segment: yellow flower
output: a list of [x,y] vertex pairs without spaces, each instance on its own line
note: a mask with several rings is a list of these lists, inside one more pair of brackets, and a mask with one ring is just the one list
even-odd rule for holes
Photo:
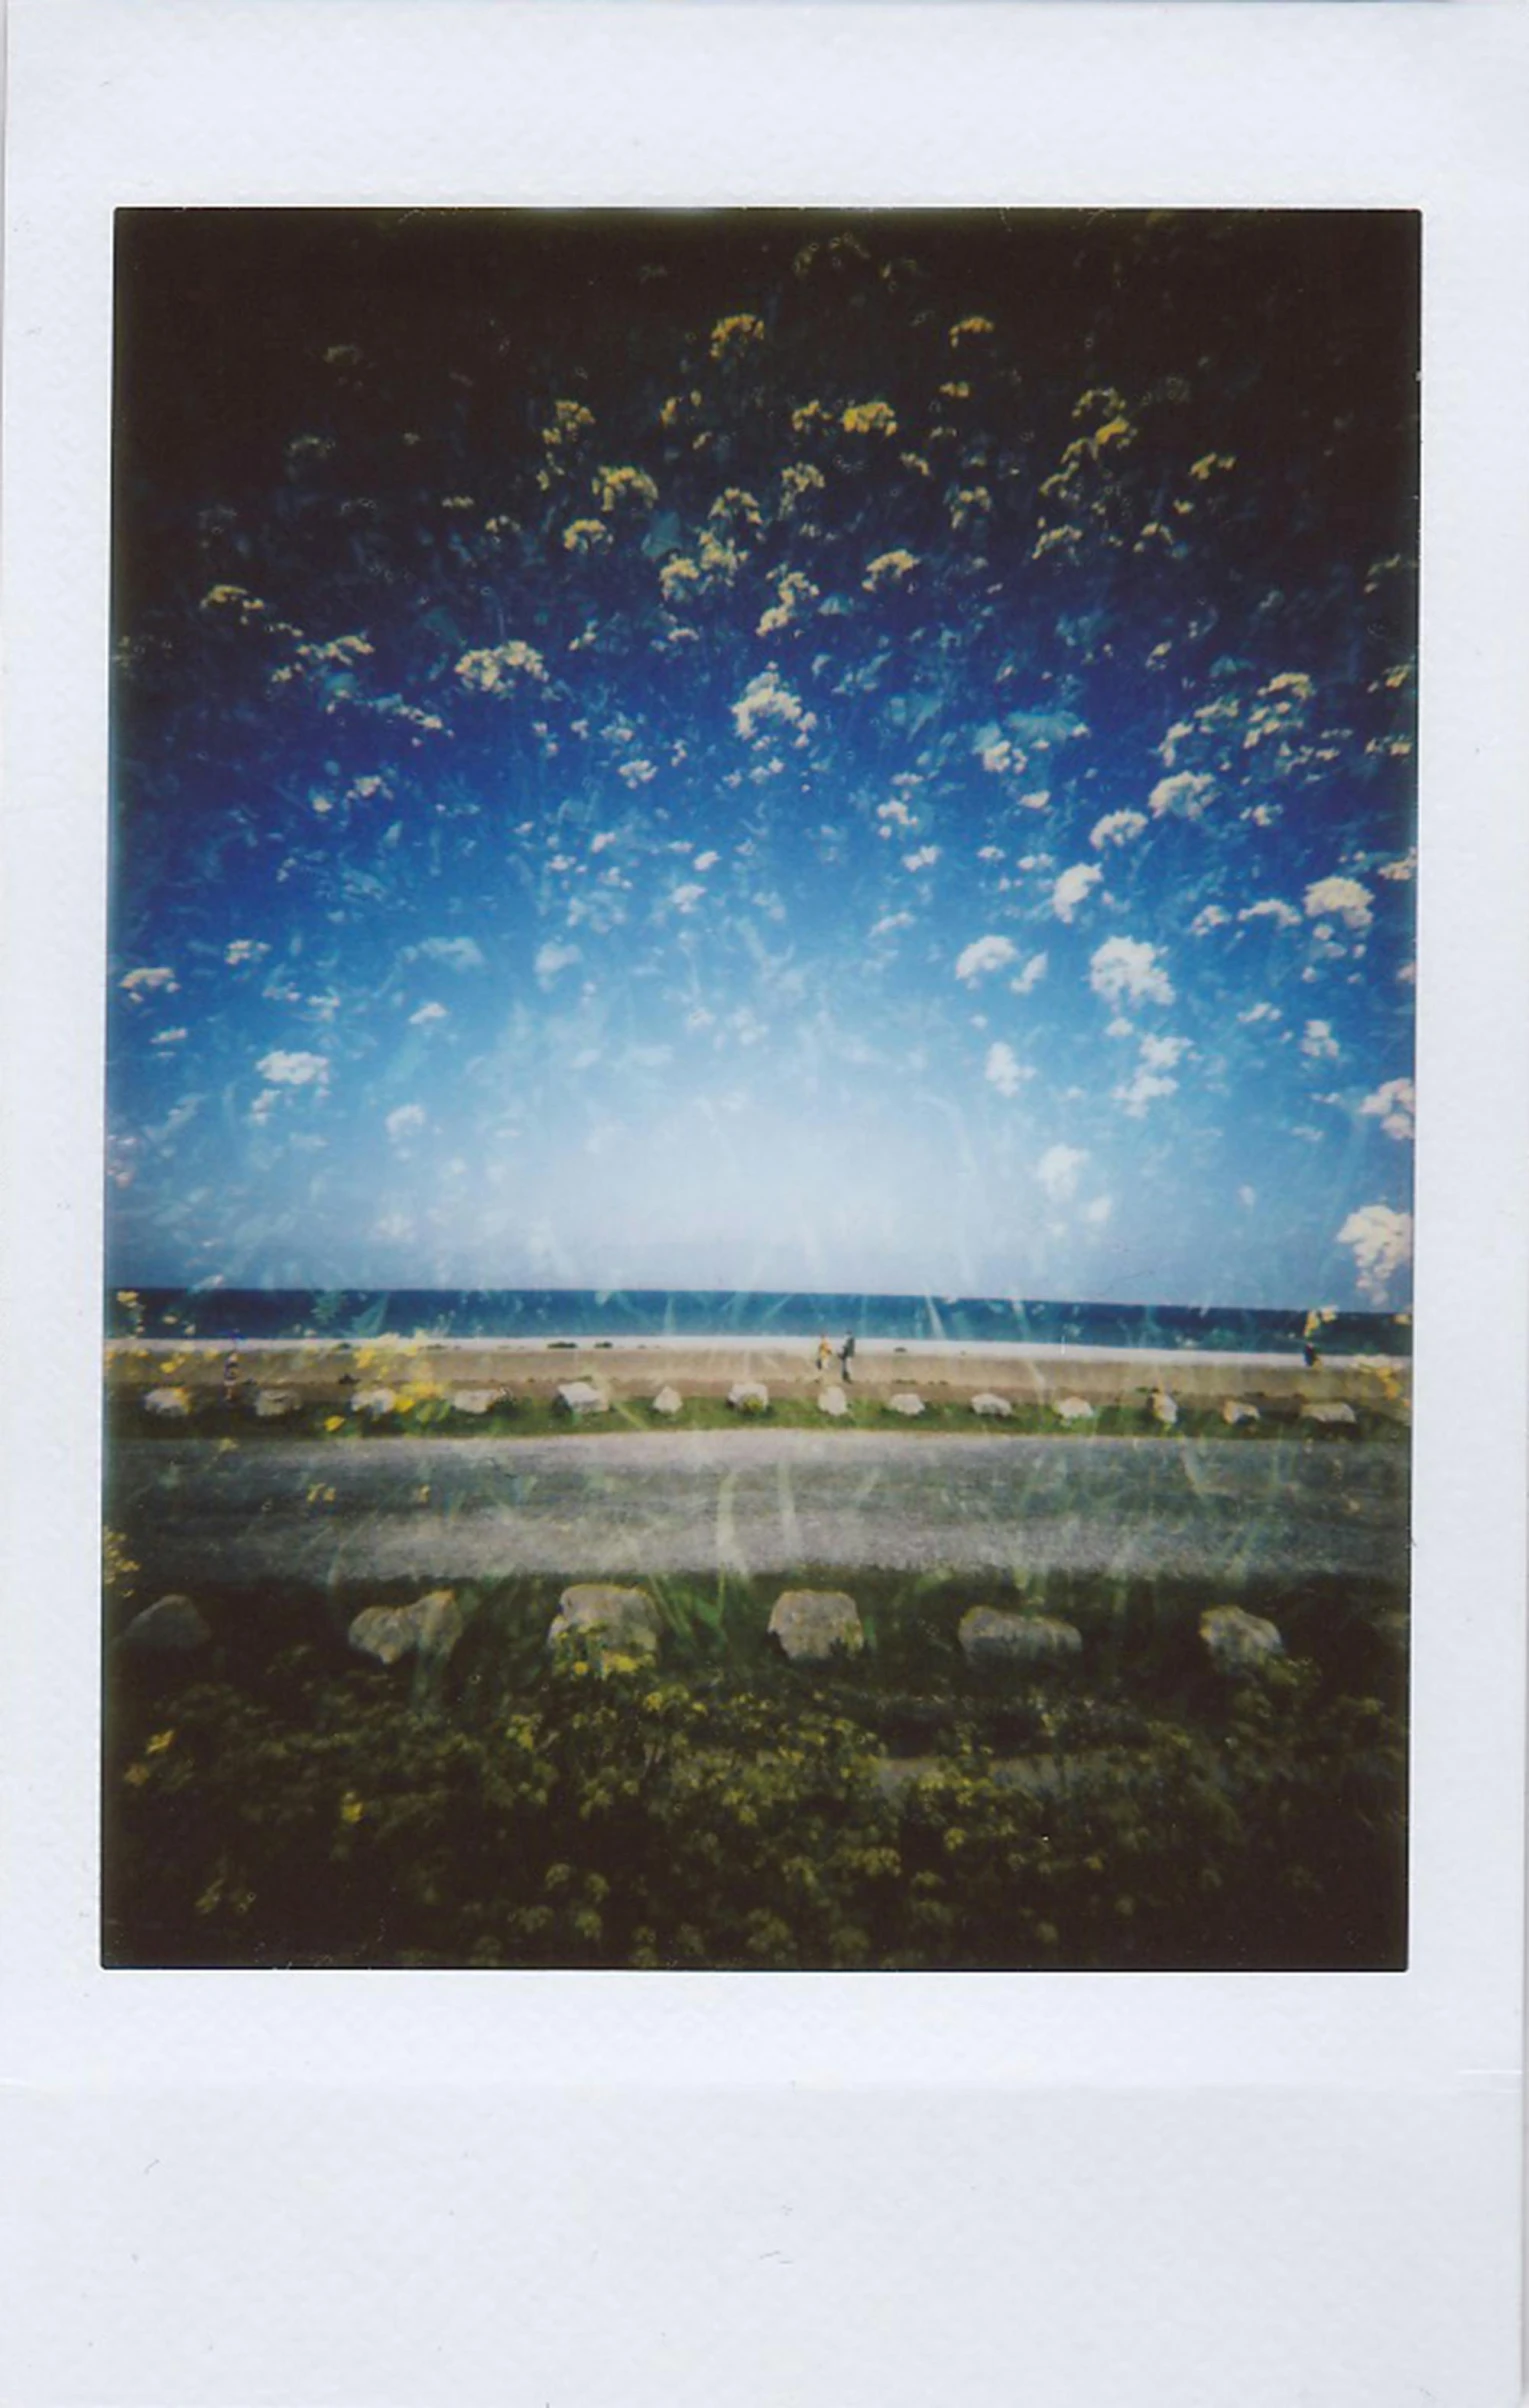
[[165,1753],[173,1743],[175,1735],[173,1728],[153,1734],[146,1743],[145,1755],[151,1757]]
[[341,1821],[350,1827],[360,1822],[365,1812],[364,1801],[352,1791],[347,1791],[341,1799],[339,1813]]
[[713,328],[710,340],[711,355],[715,361],[743,351],[764,339],[765,330],[762,320],[745,312],[720,319]]
[[863,403],[849,405],[843,413],[841,422],[845,431],[851,433],[867,433],[876,432],[889,436],[897,432],[897,420],[889,405],[879,399]]

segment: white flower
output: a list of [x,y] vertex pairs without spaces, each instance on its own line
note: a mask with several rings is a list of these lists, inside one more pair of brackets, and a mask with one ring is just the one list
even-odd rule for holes
[[1098,867],[1087,864],[1075,864],[1066,869],[1055,881],[1052,892],[1052,909],[1065,924],[1071,923],[1077,910],[1093,888],[1102,881],[1102,872]]
[[1353,1249],[1359,1290],[1376,1305],[1385,1304],[1391,1278],[1412,1260],[1412,1218],[1378,1202],[1351,1211],[1339,1232],[1337,1242]]
[[1147,942],[1118,935],[1106,940],[1093,954],[1090,970],[1090,983],[1094,991],[1109,1003],[1149,1001],[1167,1005],[1176,999],[1167,971],[1158,962],[1156,947]]
[[1313,883],[1305,891],[1304,906],[1307,917],[1318,920],[1328,916],[1339,919],[1353,932],[1362,933],[1372,925],[1372,897],[1368,889],[1352,878],[1334,875]]
[[1001,935],[983,935],[966,946],[957,959],[955,975],[964,982],[973,983],[981,976],[1005,966],[1016,959],[1016,949],[1009,939]]
[[1398,1078],[1386,1082],[1363,1100],[1359,1108],[1361,1115],[1380,1118],[1383,1131],[1397,1141],[1409,1141],[1414,1135],[1415,1094],[1413,1082],[1406,1078]]
[[1088,1158],[1087,1151],[1058,1143],[1048,1148],[1038,1162],[1035,1175],[1054,1204],[1066,1202],[1076,1193],[1079,1171]]

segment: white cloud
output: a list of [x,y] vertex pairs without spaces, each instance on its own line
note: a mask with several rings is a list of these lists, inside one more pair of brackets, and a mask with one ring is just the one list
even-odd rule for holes
[[1103,850],[1106,845],[1122,846],[1130,842],[1148,826],[1146,815],[1133,809],[1121,809],[1104,815],[1096,822],[1090,832],[1089,841],[1094,850]]
[[1358,933],[1367,930],[1372,924],[1372,897],[1369,891],[1355,879],[1334,875],[1315,882],[1307,887],[1304,898],[1305,915],[1313,919],[1328,917],[1340,919],[1351,931]]
[[1237,915],[1239,922],[1246,923],[1261,919],[1268,919],[1283,930],[1300,925],[1301,914],[1280,899],[1269,898],[1259,900],[1240,911]]
[[1307,1021],[1301,1041],[1301,1052],[1308,1059],[1315,1061],[1339,1058],[1341,1048],[1333,1035],[1330,1023],[1324,1019],[1312,1019]]
[[1414,1132],[1415,1095],[1413,1082],[1406,1078],[1397,1078],[1386,1082],[1363,1100],[1359,1108],[1362,1115],[1380,1118],[1382,1128],[1387,1135],[1400,1142],[1412,1140]]
[[238,939],[230,942],[225,951],[224,960],[229,967],[255,963],[264,958],[271,950],[268,944],[254,940]]
[[452,938],[430,937],[410,950],[410,956],[440,961],[459,971],[484,967],[484,955],[474,939],[462,937]]
[[940,848],[930,843],[903,857],[903,867],[909,871],[916,873],[934,865],[941,857]]
[[1147,942],[1117,935],[1104,941],[1092,956],[1089,981],[1095,993],[1111,1004],[1148,1001],[1168,1005],[1176,999],[1167,971],[1158,962],[1156,947]]
[[1378,1202],[1351,1211],[1339,1232],[1337,1242],[1353,1249],[1359,1290],[1377,1306],[1386,1304],[1391,1278],[1412,1260],[1412,1218]]
[[672,908],[682,915],[690,915],[704,899],[707,891],[701,884],[692,882],[680,885],[673,889],[668,899]]
[[1178,1082],[1173,1077],[1156,1074],[1142,1066],[1134,1074],[1130,1082],[1113,1090],[1114,1098],[1131,1118],[1143,1118],[1151,1102],[1172,1094],[1177,1090]]
[[1076,911],[1092,889],[1102,881],[1102,872],[1098,867],[1088,864],[1075,864],[1064,871],[1054,884],[1051,898],[1053,910],[1062,921],[1070,924]]
[[448,1009],[437,1001],[427,1001],[409,1016],[410,1025],[425,1026],[435,1024],[449,1017]]
[[957,959],[955,973],[960,980],[971,984],[983,975],[1006,966],[1016,959],[1016,949],[1009,939],[1001,935],[989,934],[978,938],[966,946]]
[[1204,907],[1196,916],[1190,927],[1190,934],[1197,938],[1228,924],[1230,916],[1220,905],[1211,904]]
[[1238,1202],[1245,1210],[1252,1210],[1256,1205],[1257,1199],[1256,1190],[1250,1185],[1244,1184],[1238,1188]]
[[423,1108],[417,1102],[397,1107],[386,1115],[386,1128],[389,1139],[395,1143],[403,1142],[424,1128],[427,1117]]
[[1032,992],[1046,974],[1048,957],[1043,951],[1030,957],[1010,982],[1011,990],[1017,994],[1024,995]]
[[1020,1065],[1010,1045],[999,1040],[988,1048],[984,1069],[984,1077],[1005,1097],[1012,1097],[1033,1072],[1028,1065]]
[[1101,1195],[1090,1202],[1084,1209],[1083,1217],[1085,1221],[1095,1227],[1101,1228],[1107,1224],[1111,1216],[1113,1207],[1112,1199],[1107,1195]]
[[1058,1143],[1048,1148],[1038,1162],[1035,1175],[1054,1204],[1066,1202],[1076,1193],[1079,1171],[1088,1158],[1087,1151]]
[[1148,796],[1148,807],[1154,817],[1170,815],[1198,819],[1215,793],[1215,781],[1207,775],[1184,771],[1161,779]]
[[326,1085],[329,1075],[329,1061],[324,1057],[310,1052],[274,1050],[260,1059],[256,1066],[263,1079],[272,1086]]
[[120,980],[121,988],[137,1003],[146,992],[159,991],[169,993],[178,992],[178,983],[173,969],[163,966],[136,968]]
[[154,1036],[151,1041],[154,1046],[161,1047],[184,1042],[189,1034],[187,1027],[181,1026],[163,1030]]
[[1280,1008],[1265,1000],[1261,1000],[1237,1015],[1239,1025],[1250,1026],[1278,1022],[1283,1016]]
[[716,851],[710,850],[695,856],[694,867],[698,872],[708,872],[717,865],[720,857]]
[[534,964],[535,975],[543,985],[548,985],[563,971],[581,958],[580,947],[570,944],[563,944],[550,940],[543,943],[536,954]]
[[1141,1061],[1149,1071],[1173,1070],[1190,1049],[1189,1039],[1179,1036],[1148,1036],[1143,1038],[1141,1046]]
[[914,915],[906,910],[882,917],[874,924],[869,932],[872,939],[893,934],[914,925]]

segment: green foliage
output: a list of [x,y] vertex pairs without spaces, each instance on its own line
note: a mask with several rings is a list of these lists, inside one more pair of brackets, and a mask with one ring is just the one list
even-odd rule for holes
[[[1258,1682],[1211,1684],[1180,1719],[1062,1681],[1025,1681],[998,1698],[951,1686],[942,1698],[784,1667],[674,1671],[545,1664],[515,1696],[474,1715],[469,1671],[452,1715],[416,1711],[407,1680],[366,1668],[330,1668],[305,1644],[268,1666],[258,1697],[222,1678],[114,1700],[107,1780],[107,1957],[118,1963],[727,1968],[1200,1967],[1398,1964],[1403,1947],[1405,1750],[1398,1716],[1376,1697],[1332,1693],[1310,1662],[1278,1663]],[[707,1608],[725,1637],[731,1605],[674,1587],[658,1597],[669,1635]],[[910,1735],[911,1708],[939,1709]]]

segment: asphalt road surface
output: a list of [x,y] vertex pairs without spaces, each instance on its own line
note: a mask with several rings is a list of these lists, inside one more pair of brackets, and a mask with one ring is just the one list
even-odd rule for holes
[[279,1579],[334,1585],[386,1579],[483,1579],[532,1572],[583,1576],[853,1569],[1105,1572],[1228,1580],[1354,1575],[1406,1580],[1408,1455],[1402,1447],[1341,1442],[1189,1442],[1131,1439],[732,1431],[528,1440],[391,1440],[352,1444],[262,1441],[220,1452],[215,1442],[151,1440],[116,1446],[109,1468],[107,1517],[144,1571],[143,1590]]

